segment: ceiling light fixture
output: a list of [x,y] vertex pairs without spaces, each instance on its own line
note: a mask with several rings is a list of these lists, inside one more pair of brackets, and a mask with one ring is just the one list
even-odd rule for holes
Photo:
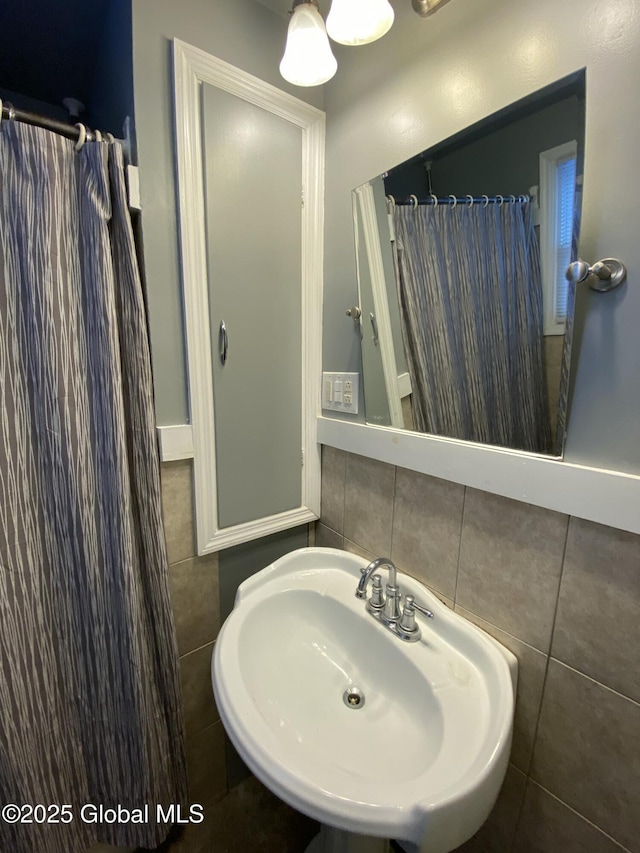
[[326,25],[328,34],[333,40],[341,44],[353,46],[368,44],[384,36],[392,26],[394,19],[394,12],[388,0],[332,0],[331,8],[328,16]]
[[[337,62],[332,52],[328,37],[341,44],[352,46],[368,44],[384,36],[394,23],[394,11],[388,0],[332,0],[326,26],[318,8],[318,0],[293,0],[285,50],[280,66],[280,72],[283,78],[294,85],[308,87],[324,84],[336,74]],[[412,8],[422,17],[430,16],[450,0],[412,0]]]
[[337,62],[331,50],[324,22],[319,12],[317,0],[293,0],[291,19],[289,25],[285,50],[280,66],[280,72],[283,78],[292,84],[305,87],[321,85],[333,77],[337,69]]
[[412,0],[412,7],[422,18],[432,14],[448,2],[450,0]]

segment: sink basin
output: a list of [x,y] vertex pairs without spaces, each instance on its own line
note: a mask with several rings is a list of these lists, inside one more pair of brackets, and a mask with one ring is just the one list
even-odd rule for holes
[[447,853],[473,835],[489,814],[502,784],[510,750],[517,665],[514,656],[490,637],[448,609],[418,581],[399,573],[399,587],[433,612],[433,620],[418,616],[423,636],[415,644],[402,641],[371,616],[354,593],[366,559],[336,549],[308,548],[290,553],[244,582],[238,589],[235,604],[217,639],[212,665],[212,682],[220,716],[233,745],[256,776],[286,803],[325,824],[353,833],[410,842],[426,853]]

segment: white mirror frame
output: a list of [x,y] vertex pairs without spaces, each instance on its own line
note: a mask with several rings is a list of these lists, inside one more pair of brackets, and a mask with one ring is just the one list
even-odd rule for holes
[[640,533],[640,476],[579,465],[546,456],[372,425],[349,423],[321,416],[318,420],[318,440],[323,444],[478,489],[635,533]]
[[[198,554],[204,554],[316,520],[320,510],[320,450],[317,440],[315,417],[320,408],[321,332],[323,245],[323,206],[325,114],[312,106],[231,65],[175,38],[173,42],[174,78],[181,254],[189,383],[190,412],[193,440],[195,509]],[[208,297],[200,91],[202,83],[211,84],[287,120],[301,128],[303,149],[301,183],[304,196],[302,211],[302,427],[301,506],[295,509],[226,528],[219,528],[216,483],[215,427]]]

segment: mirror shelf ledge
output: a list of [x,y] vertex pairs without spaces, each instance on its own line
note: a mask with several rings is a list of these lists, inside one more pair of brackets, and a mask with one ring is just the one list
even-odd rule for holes
[[483,445],[448,438],[425,435],[392,428],[353,423],[320,416],[317,421],[318,443],[421,473],[634,533],[640,533],[640,476],[585,466],[542,455]]

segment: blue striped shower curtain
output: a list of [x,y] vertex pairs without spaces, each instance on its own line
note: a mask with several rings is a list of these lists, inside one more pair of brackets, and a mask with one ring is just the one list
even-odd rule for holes
[[97,841],[122,846],[157,846],[170,828],[151,819],[147,825],[84,823],[79,816],[83,804],[140,809],[144,804],[187,802],[178,663],[169,594],[154,427],[153,396],[144,305],[126,199],[121,146],[93,141],[76,153],[72,142],[43,129],[4,121],[0,133],[0,804],[68,805],[73,821],[16,823],[0,820],[0,850],[9,853],[79,853]]
[[396,206],[395,211],[395,267],[404,343],[412,387],[412,405],[415,428],[422,432],[548,454],[552,449],[544,360],[542,293],[538,244],[532,224],[529,202],[497,204]]

